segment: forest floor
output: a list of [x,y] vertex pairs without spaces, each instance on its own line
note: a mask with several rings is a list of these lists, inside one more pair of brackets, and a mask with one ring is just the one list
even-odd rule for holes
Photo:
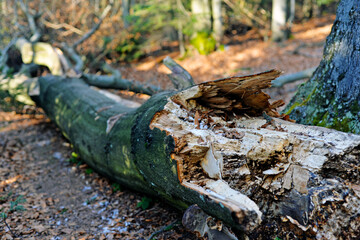
[[[196,239],[195,235],[186,231],[181,224],[182,213],[157,199],[150,198],[142,194],[125,189],[105,178],[100,176],[73,155],[71,146],[54,124],[38,109],[27,109],[27,114],[16,112],[14,107],[9,107],[10,98],[0,100],[0,239],[148,239],[155,232],[167,226],[167,230],[158,234],[154,239]],[[224,51],[215,52],[207,56],[193,54],[185,59],[177,61],[190,72],[197,83],[229,76],[250,74],[276,68],[287,74],[317,66],[321,59],[326,36],[329,34],[334,17],[328,17],[293,26],[293,38],[283,43],[264,42],[255,37],[253,31],[236,38],[238,44],[227,46]],[[162,57],[151,57],[130,66],[120,67],[124,77],[162,86],[164,88],[172,88],[166,75],[169,71],[161,63]],[[268,93],[275,99],[284,99],[287,103],[296,90],[297,82],[278,88],[269,89]]]

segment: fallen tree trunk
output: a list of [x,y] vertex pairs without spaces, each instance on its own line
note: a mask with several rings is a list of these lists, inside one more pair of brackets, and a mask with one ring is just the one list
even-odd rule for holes
[[83,159],[95,170],[130,188],[161,197],[179,207],[185,207],[189,204],[197,204],[205,211],[254,239],[284,238],[288,237],[353,238],[360,235],[360,178],[359,174],[360,136],[340,132],[324,128],[301,125],[279,119],[279,115],[274,109],[283,103],[279,100],[270,105],[268,96],[260,90],[269,86],[272,80],[280,74],[274,70],[261,74],[220,80],[200,84],[179,92],[165,92],[154,95],[139,108],[131,108],[106,97],[80,80],[52,76],[38,78],[39,95],[32,98],[59,127]]

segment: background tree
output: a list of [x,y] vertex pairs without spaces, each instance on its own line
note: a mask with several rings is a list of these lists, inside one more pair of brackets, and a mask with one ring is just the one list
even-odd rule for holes
[[198,32],[202,31],[209,32],[211,31],[211,13],[210,4],[209,0],[191,0],[191,11],[195,19],[194,26],[195,31]]
[[337,16],[330,34],[327,39],[323,59],[311,79],[299,88],[298,92],[287,107],[286,112],[299,123],[328,127],[343,131],[349,131],[355,133],[360,133],[360,67],[359,69],[360,61],[360,2],[355,0],[342,0],[339,5],[337,12]]
[[129,22],[128,18],[130,9],[130,0],[122,0],[122,13],[123,23],[126,30],[129,26]]
[[212,9],[213,27],[214,37],[218,44],[220,43],[223,37],[223,32],[222,13],[222,0],[212,0]]
[[285,40],[290,37],[292,21],[294,20],[295,12],[295,0],[273,0],[272,5],[272,19],[271,24],[272,36],[272,40],[275,41],[281,41]]

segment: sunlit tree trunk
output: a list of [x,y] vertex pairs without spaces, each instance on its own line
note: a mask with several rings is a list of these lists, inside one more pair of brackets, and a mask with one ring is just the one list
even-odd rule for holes
[[292,26],[292,24],[295,18],[295,0],[288,0],[288,4],[289,4],[288,8],[287,17],[287,26],[289,33],[290,34]]
[[218,45],[221,41],[223,36],[223,31],[222,16],[222,10],[221,6],[222,6],[221,2],[223,2],[220,0],[212,0],[212,9],[213,27],[213,31],[215,39]]
[[331,32],[327,39],[323,59],[311,79],[299,89],[296,95],[292,100],[286,110],[290,115],[294,119],[301,123],[328,127],[343,131],[349,131],[355,133],[360,133],[360,50],[360,1],[354,0],[344,0],[340,2],[337,12],[337,17],[335,21]]
[[197,32],[204,31],[210,32],[211,30],[211,16],[209,0],[192,0],[191,3],[191,9],[192,13],[196,20],[194,27]]
[[292,23],[294,19],[295,15],[295,0],[273,0],[272,11],[272,21],[271,25],[272,33],[272,40],[275,41],[281,41],[285,40],[290,37]]
[[130,9],[130,0],[122,0],[122,16],[125,29],[126,28],[130,27],[129,26],[129,22],[127,18],[128,18]]
[[281,41],[287,39],[288,35],[287,30],[286,32],[286,27],[287,17],[286,19],[287,0],[273,0],[272,9],[272,21],[271,25],[272,33],[272,40],[275,41]]
[[7,2],[4,0],[3,0],[1,4],[2,12],[4,15],[7,13]]

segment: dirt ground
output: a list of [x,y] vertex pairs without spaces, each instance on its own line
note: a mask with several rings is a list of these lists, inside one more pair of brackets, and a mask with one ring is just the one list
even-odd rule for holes
[[[62,135],[58,128],[38,109],[30,109],[31,114],[19,114],[14,111],[5,111],[5,106],[0,106],[0,218],[0,239],[148,239],[151,235],[167,226],[166,230],[157,235],[152,239],[196,239],[195,235],[186,231],[181,224],[182,213],[158,199],[149,198],[143,194],[125,189],[94,172],[72,154],[71,144]],[[191,73],[196,82],[200,82],[229,76],[249,74],[276,68],[288,73],[292,73],[318,65],[321,60],[324,42],[331,29],[333,16],[294,26],[294,38],[280,44],[261,41],[250,32],[244,36],[239,36],[237,45],[226,46],[225,51],[219,51],[206,56],[195,54],[183,60],[176,60]],[[166,74],[170,72],[161,64],[162,58],[149,58],[131,66],[120,67],[124,77],[162,86],[164,88],[172,88]],[[267,92],[275,99],[284,99],[287,103],[296,90],[297,82],[278,89],[271,89]]]

